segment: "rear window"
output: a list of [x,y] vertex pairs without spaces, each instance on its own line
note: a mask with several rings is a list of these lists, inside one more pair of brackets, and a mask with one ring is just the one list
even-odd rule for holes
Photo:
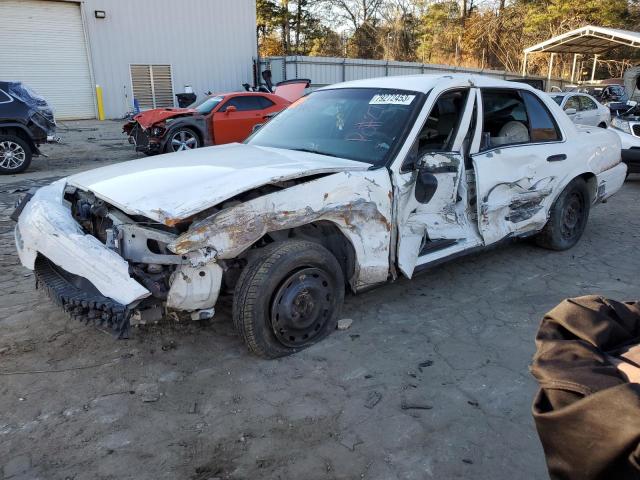
[[532,142],[543,141],[552,141],[560,139],[559,131],[552,116],[539,98],[527,91],[523,91],[522,94],[526,106],[529,119],[530,134]]

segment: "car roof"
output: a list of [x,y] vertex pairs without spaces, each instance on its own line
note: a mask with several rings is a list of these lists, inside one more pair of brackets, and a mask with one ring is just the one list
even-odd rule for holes
[[507,81],[484,75],[474,74],[421,74],[417,75],[392,76],[350,81],[331,85],[321,88],[320,90],[328,89],[347,88],[381,88],[406,90],[427,93],[438,84],[444,81],[468,81],[472,86],[481,87],[515,88],[536,91],[534,88],[527,84],[513,81]]

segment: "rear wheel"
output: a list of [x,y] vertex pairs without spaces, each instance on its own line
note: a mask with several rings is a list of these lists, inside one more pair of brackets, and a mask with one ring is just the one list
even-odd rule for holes
[[605,122],[601,122],[598,126],[598,127],[606,129],[607,128],[607,124]]
[[0,135],[0,174],[10,174],[19,173],[25,171],[30,164],[32,157],[32,151],[28,143],[23,139],[17,136],[11,135]]
[[537,244],[543,247],[555,250],[565,250],[574,246],[582,235],[586,227],[590,209],[590,196],[585,181],[581,178],[576,178],[570,182],[554,203],[551,209],[548,221],[544,228],[536,237]]
[[336,328],[339,313],[343,302],[345,286],[342,270],[334,256],[324,247],[316,243],[304,241],[286,241],[264,250],[265,254],[248,265],[242,273],[236,285],[233,304],[233,317],[236,328],[251,352],[262,357],[275,358],[291,354],[314,344],[324,338]]
[[187,150],[195,149],[201,147],[198,135],[192,130],[188,128],[180,128],[175,131],[170,133],[169,138],[164,149],[167,153]]

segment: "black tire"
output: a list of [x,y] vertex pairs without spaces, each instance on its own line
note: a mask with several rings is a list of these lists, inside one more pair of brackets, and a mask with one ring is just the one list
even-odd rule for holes
[[318,342],[335,330],[344,298],[345,288],[344,276],[338,261],[325,247],[313,242],[292,240],[275,244],[265,249],[264,255],[250,263],[242,272],[235,287],[233,303],[233,318],[235,327],[251,352],[264,358],[277,358],[294,353]]
[[165,152],[168,153],[187,150],[196,149],[202,146],[199,135],[193,129],[181,127],[169,133],[167,139],[165,146]]
[[535,238],[538,245],[545,248],[561,251],[571,248],[578,242],[586,227],[590,209],[590,195],[585,182],[582,178],[576,178],[569,183],[554,203],[551,209],[547,223],[541,232]]
[[11,174],[20,173],[26,170],[29,166],[31,162],[33,153],[31,148],[27,141],[15,135],[0,135],[0,174]]
[[605,122],[601,122],[598,126],[600,128],[606,129],[607,128],[607,124]]

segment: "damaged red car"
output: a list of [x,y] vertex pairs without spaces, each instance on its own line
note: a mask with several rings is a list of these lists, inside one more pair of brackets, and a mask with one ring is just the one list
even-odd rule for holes
[[275,86],[274,93],[246,91],[212,95],[188,108],[165,108],[148,110],[138,114],[122,128],[129,137],[129,142],[135,145],[136,150],[151,155],[194,149],[200,147],[244,141],[258,124],[264,123],[273,115],[283,110],[304,94],[305,89],[309,87],[311,81],[304,79],[296,79],[279,83]]

